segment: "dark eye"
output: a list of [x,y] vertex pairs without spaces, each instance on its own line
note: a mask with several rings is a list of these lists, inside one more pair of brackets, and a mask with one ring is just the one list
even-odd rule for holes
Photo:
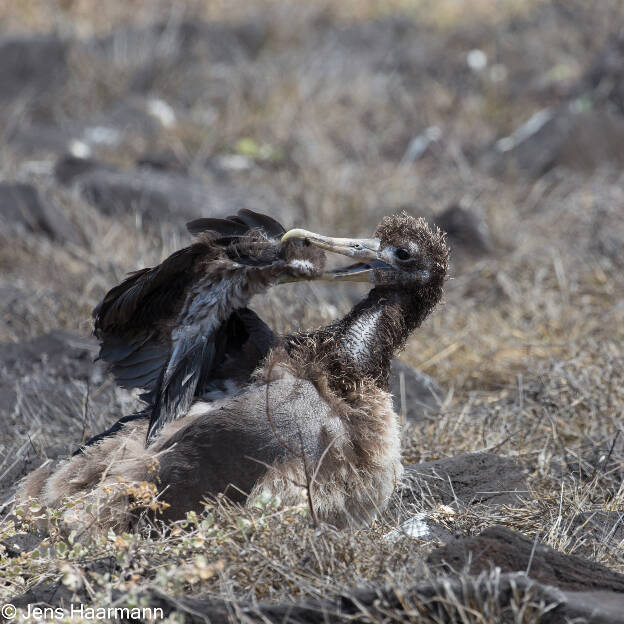
[[396,257],[400,260],[405,261],[403,260],[407,260],[411,257],[409,251],[403,248],[398,248],[395,253]]

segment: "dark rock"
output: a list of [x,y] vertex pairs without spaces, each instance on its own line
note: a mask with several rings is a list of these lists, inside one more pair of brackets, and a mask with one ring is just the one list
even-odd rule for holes
[[9,557],[18,557],[22,552],[27,553],[36,549],[41,542],[41,537],[38,536],[31,533],[18,533],[11,537],[4,540],[0,543],[4,546]]
[[116,172],[98,169],[78,177],[78,185],[83,196],[104,214],[114,216],[126,214],[138,213],[148,220],[156,221],[173,218],[179,221],[199,216],[206,202],[207,189],[202,185],[186,177],[173,174],[158,173],[146,170],[131,172]]
[[103,576],[107,574],[111,574],[115,571],[120,569],[115,556],[109,556],[107,557],[103,557],[92,561],[86,564],[82,569],[97,576]]
[[64,84],[68,74],[67,65],[67,47],[66,43],[54,36],[34,36],[26,37],[4,38],[0,40],[0,101],[6,102],[19,97],[31,98],[59,90]]
[[[438,411],[445,396],[444,392],[436,382],[426,374],[416,370],[407,364],[395,358],[392,362],[390,377],[390,391],[393,396],[393,403],[395,411],[411,422],[421,422]],[[401,376],[403,376],[404,383],[405,415],[402,414],[403,410],[401,387]]]
[[432,497],[436,502],[447,504],[457,502],[463,505],[478,504],[497,505],[518,503],[520,496],[528,490],[525,471],[511,459],[490,453],[471,453],[449,458],[405,466],[404,482],[399,493],[404,503],[413,498],[420,500],[423,496]]
[[84,589],[78,596],[59,581],[56,582],[37,585],[28,591],[12,599],[11,602],[17,609],[25,609],[30,605],[58,607],[69,609],[72,604],[82,603],[87,605],[88,595]]
[[590,98],[595,102],[606,101],[614,105],[620,113],[624,115],[624,29],[620,29],[618,33],[606,43],[604,48],[578,82],[571,90],[570,97],[583,97]]
[[178,173],[185,173],[187,169],[186,165],[172,152],[168,151],[151,154],[146,154],[136,161],[139,167],[143,167],[160,171],[168,171]]
[[43,201],[37,189],[29,184],[13,182],[0,182],[0,235],[11,236],[24,231],[45,236],[56,242],[68,242],[79,243],[84,241],[78,231],[71,222],[66,219],[58,207],[47,201]]
[[55,167],[55,174],[58,180],[64,184],[75,184],[87,200],[105,214],[114,216],[138,212],[148,219],[156,221],[173,218],[181,222],[199,215],[206,202],[207,189],[202,185],[181,175],[142,169],[132,172],[121,171],[111,166],[92,159],[83,159],[70,156],[65,156],[58,161]]
[[76,179],[90,172],[98,170],[119,171],[116,168],[94,159],[90,158],[82,158],[67,154],[58,159],[54,167],[54,173],[57,180],[64,185],[69,185]]
[[580,591],[595,590],[606,590],[624,593],[624,576],[594,562],[577,557],[560,553],[532,538],[526,537],[501,526],[494,526],[485,530],[478,536],[457,538],[432,552],[427,559],[428,564],[446,573],[463,570],[474,576],[489,570],[494,566],[499,567],[502,572],[528,572],[529,576],[539,582],[566,590]]
[[95,170],[118,171],[117,169],[102,162],[91,158],[82,158],[70,155],[65,155],[56,162],[54,169],[55,176],[60,183],[64,185],[69,185],[77,178]]
[[145,98],[127,98],[117,103],[111,108],[95,113],[84,119],[64,119],[62,124],[57,124],[52,121],[41,121],[36,115],[22,117],[8,130],[7,141],[21,155],[43,154],[56,156],[70,152],[87,158],[91,152],[101,147],[122,150],[125,146],[142,145],[154,138],[162,130],[162,124],[156,116],[150,112],[150,101]]
[[234,213],[244,207],[265,213],[270,205],[272,215],[279,219],[288,212],[283,202],[269,189],[257,184],[250,186],[232,181],[228,178],[215,177],[207,184],[182,174],[145,167],[132,171],[122,171],[95,160],[65,157],[59,160],[55,169],[56,177],[65,184],[74,185],[88,201],[105,214],[113,216],[138,213],[149,222],[172,221],[182,226],[185,220],[204,215],[221,216]]
[[46,334],[25,342],[0,344],[0,367],[11,371],[11,375],[30,375],[44,365],[49,375],[66,379],[88,379],[98,347],[95,339],[83,337],[66,330],[55,330]]
[[474,256],[484,255],[490,253],[493,247],[488,227],[485,221],[473,212],[454,203],[433,219],[438,227],[447,233],[453,257],[457,251],[464,252]]
[[[170,596],[157,590],[149,590],[131,598],[133,603],[162,609],[164,617],[178,612],[189,623],[250,621],[255,622],[271,621],[298,624],[353,622],[363,618],[367,621],[378,621],[412,619],[416,612],[421,620],[448,621],[470,609],[470,613],[483,613],[488,621],[514,621],[515,610],[520,604],[545,605],[539,621],[545,624],[565,624],[575,619],[601,624],[616,624],[624,622],[624,594],[609,589],[610,585],[591,591],[586,586],[580,591],[569,591],[537,581],[520,572],[512,573],[493,572],[489,570],[477,577],[458,574],[454,571],[448,576],[422,579],[398,586],[347,590],[335,600],[308,600],[278,604],[251,603],[244,601],[226,601],[211,597]],[[31,604],[68,607],[73,603],[81,602],[88,604],[85,590],[79,590],[75,595],[59,582],[39,585],[10,601],[19,609],[25,609]],[[114,589],[110,598],[118,606],[124,606],[128,595]],[[556,553],[564,560],[566,570],[579,560]],[[603,578],[621,577],[602,568]],[[101,559],[86,566],[100,566]],[[91,573],[102,573],[98,568]],[[445,546],[433,552],[444,551]]]
[[2,502],[17,480],[49,458],[55,458],[68,455],[93,434],[106,428],[123,413],[129,413],[138,406],[138,401],[131,398],[129,393],[119,389],[107,378],[104,365],[92,362],[97,353],[96,339],[84,338],[67,331],[57,330],[31,340],[0,345],[0,419],[6,427],[0,440],[0,473],[3,477],[0,487],[0,502]]
[[[566,591],[536,582],[521,573],[477,577],[445,577],[421,580],[414,584],[347,591],[334,600],[306,600],[277,604],[226,601],[211,597],[170,596],[156,590],[143,592],[138,597],[140,604],[161,609],[165,618],[174,613],[182,615],[188,624],[203,624],[207,622],[286,622],[293,624],[335,623],[361,621],[412,621],[416,615],[418,621],[463,621],[467,612],[484,615],[483,620],[501,622],[515,621],[520,605],[535,605],[535,617],[543,624],[567,624],[571,621],[589,621],[595,624],[620,624],[624,622],[624,598],[621,594],[609,591]],[[22,609],[35,602],[52,606],[67,605],[72,601],[80,601],[80,596],[73,597],[57,583],[38,586],[11,601],[15,606]],[[123,606],[125,597],[119,590],[113,590],[111,598],[117,606]],[[540,603],[544,606],[538,617]]]
[[563,166],[571,169],[591,172],[607,161],[619,165],[624,164],[624,119],[607,111],[597,110],[577,112],[573,102],[556,108],[540,111],[523,124],[509,137],[500,140],[497,145],[496,163],[492,166],[496,172],[516,171],[538,178],[557,166]]

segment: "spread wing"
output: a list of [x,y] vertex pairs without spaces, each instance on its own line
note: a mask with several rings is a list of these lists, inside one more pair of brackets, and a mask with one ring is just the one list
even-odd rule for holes
[[120,284],[109,291],[93,312],[95,333],[100,342],[99,358],[109,363],[116,380],[122,387],[153,390],[159,377],[171,358],[171,329],[187,297],[187,291],[194,278],[194,270],[199,260],[209,258],[212,250],[204,243],[198,243],[173,254],[158,266],[134,272]]
[[223,219],[205,218],[190,222],[187,226],[190,232],[200,237],[200,242],[174,253],[157,267],[143,269],[132,274],[119,285],[109,291],[94,311],[95,333],[101,344],[99,357],[109,363],[116,380],[122,387],[141,388],[146,392],[141,396],[152,405],[152,421],[148,440],[153,438],[164,425],[187,411],[199,386],[204,387],[225,356],[231,333],[222,328],[228,322],[216,322],[206,334],[197,323],[186,322],[183,311],[202,306],[203,297],[215,304],[215,297],[226,295],[211,289],[209,275],[212,261],[231,260],[239,265],[255,266],[272,265],[279,257],[279,244],[284,228],[272,218],[242,209],[237,215]]
[[196,395],[209,397],[211,393],[226,394],[250,381],[251,375],[267,354],[270,348],[277,343],[277,338],[271,329],[251,309],[244,308],[232,311],[228,318],[213,332],[207,345],[197,348],[197,353],[202,353],[201,365],[193,365],[194,350],[189,354],[188,360],[183,367],[183,375],[178,375],[175,379],[183,379],[196,373],[197,377],[193,377],[194,383],[179,387],[178,383],[163,384],[165,389],[154,403],[147,435],[147,444],[151,443],[167,423],[172,421],[187,411]]
[[[278,338],[257,314],[248,308],[243,308],[232,312],[230,316],[215,333],[215,343],[217,347],[213,366],[198,393],[225,392],[229,390],[233,381],[238,385],[245,385],[251,381],[251,375],[266,356],[271,347],[277,344]],[[148,441],[151,441],[162,428],[162,424],[155,415],[153,406],[149,406],[144,410],[121,418],[108,429],[92,437],[73,453],[80,454],[85,448],[119,432],[125,424],[149,420]]]

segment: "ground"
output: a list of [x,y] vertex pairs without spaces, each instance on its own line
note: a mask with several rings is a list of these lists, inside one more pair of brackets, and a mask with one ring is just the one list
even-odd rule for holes
[[[524,473],[525,491],[496,504],[475,505],[431,494],[411,498],[409,512],[424,514],[451,534],[467,538],[500,524],[531,540],[624,574],[624,541],[619,522],[623,509],[624,415],[624,149],[623,3],[546,2],[440,1],[259,2],[255,3],[36,1],[0,2],[0,118],[3,139],[0,149],[0,348],[3,437],[0,441],[0,493],[9,496],[18,474],[48,456],[63,454],[137,405],[134,398],[114,387],[104,371],[92,366],[91,309],[127,272],[156,263],[190,240],[183,226],[190,217],[231,214],[243,206],[269,213],[285,224],[333,235],[369,236],[382,216],[404,209],[447,228],[453,257],[444,301],[411,339],[400,359],[435,380],[442,392],[436,409],[403,425],[403,453],[406,466],[478,452],[504,459]],[[356,588],[404,588],[432,574],[426,559],[437,543],[406,536],[384,538],[408,516],[395,508],[367,530],[344,531],[314,526],[305,509],[283,509],[272,500],[264,508],[241,510],[221,500],[165,535],[125,534],[89,541],[58,535],[54,517],[38,549],[16,557],[0,545],[0,602],[59,579],[64,590],[82,592],[94,606],[160,591],[169,596],[208,595],[235,604],[331,600]],[[277,331],[318,326],[344,313],[366,290],[282,285],[252,305]],[[2,540],[27,530],[35,508],[0,523]],[[24,346],[55,330],[66,330],[40,359]],[[460,616],[475,623],[499,616],[484,598]],[[534,622],[541,617],[539,607],[517,611],[510,621]],[[459,618],[460,598],[446,616]],[[243,619],[234,606],[227,617]]]

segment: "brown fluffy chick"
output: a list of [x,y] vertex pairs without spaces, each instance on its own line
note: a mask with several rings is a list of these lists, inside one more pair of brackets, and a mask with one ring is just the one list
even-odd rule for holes
[[80,496],[86,504],[72,510],[67,523],[95,523],[103,530],[109,526],[126,527],[132,520],[127,494],[111,498],[110,491],[120,479],[137,483],[156,475],[162,500],[169,504],[165,519],[182,519],[188,510],[201,511],[201,499],[223,493],[236,501],[250,503],[265,495],[278,497],[283,504],[310,506],[315,517],[338,526],[365,526],[385,507],[402,472],[398,421],[387,386],[391,358],[440,300],[448,265],[448,250],[441,231],[430,229],[424,220],[403,214],[384,218],[373,239],[343,239],[326,237],[297,229],[284,234],[282,241],[301,240],[320,248],[359,259],[358,264],[325,275],[332,279],[365,279],[373,284],[371,292],[342,319],[320,329],[287,336],[267,357],[249,386],[236,395],[210,403],[197,400],[185,416],[165,426],[159,438],[146,450],[142,444],[146,426],[130,426],[54,469],[46,469],[26,479],[21,497],[39,496],[46,505],[55,505],[66,496]]

